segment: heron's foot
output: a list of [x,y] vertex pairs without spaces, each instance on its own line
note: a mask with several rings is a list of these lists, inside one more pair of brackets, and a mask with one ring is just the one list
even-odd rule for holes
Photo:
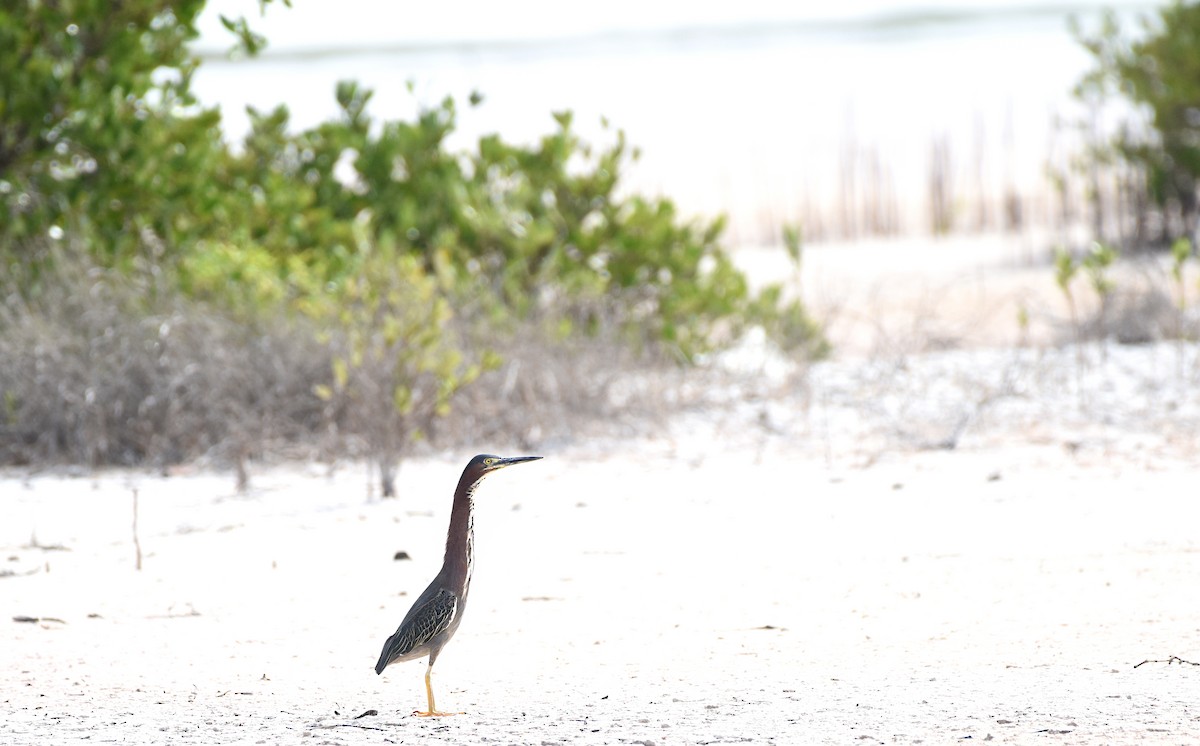
[[443,717],[457,715],[463,715],[467,713],[463,712],[444,712],[435,710],[425,711],[421,711],[417,710],[412,713],[413,716],[420,717]]

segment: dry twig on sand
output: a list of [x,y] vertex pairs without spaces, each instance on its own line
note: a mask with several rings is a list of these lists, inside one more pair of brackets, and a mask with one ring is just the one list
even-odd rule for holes
[[1176,663],[1184,665],[1200,666],[1200,662],[1194,662],[1186,660],[1172,654],[1169,658],[1161,660],[1144,660],[1132,667],[1135,669],[1148,663],[1165,663],[1169,665]]

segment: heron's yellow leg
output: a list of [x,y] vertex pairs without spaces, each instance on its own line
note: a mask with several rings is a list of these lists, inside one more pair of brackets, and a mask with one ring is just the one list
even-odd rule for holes
[[428,711],[416,711],[412,714],[419,717],[435,717],[446,716],[465,713],[440,712],[436,710],[435,701],[431,683],[432,666],[430,665],[427,669],[425,676],[425,684],[427,692],[428,707]]

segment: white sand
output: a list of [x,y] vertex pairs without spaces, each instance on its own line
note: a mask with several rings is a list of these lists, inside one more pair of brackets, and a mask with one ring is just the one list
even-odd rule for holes
[[[491,476],[477,498],[478,565],[465,621],[434,670],[439,707],[467,714],[430,721],[408,715],[424,703],[422,662],[395,665],[379,678],[371,671],[381,645],[439,565],[452,487],[470,452],[405,462],[397,501],[368,501],[365,468],[298,465],[256,471],[250,495],[234,496],[231,475],[156,476],[133,471],[75,477],[0,473],[0,569],[16,574],[0,578],[0,743],[587,743],[640,744],[932,742],[1183,743],[1200,741],[1200,666],[1135,663],[1174,656],[1200,662],[1200,538],[1196,533],[1200,412],[1195,350],[1164,345],[1086,349],[1082,367],[1073,350],[977,349],[832,361],[797,380],[758,361],[765,376],[706,394],[715,403],[682,413],[655,438],[598,440],[550,450],[545,460]],[[136,571],[131,526],[132,488],[138,489],[143,570]],[[63,620],[18,624],[17,615]]]

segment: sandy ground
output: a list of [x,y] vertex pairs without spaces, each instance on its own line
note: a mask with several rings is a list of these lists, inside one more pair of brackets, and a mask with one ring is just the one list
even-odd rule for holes
[[[112,472],[90,475],[0,473],[0,743],[498,743],[502,744],[933,743],[972,741],[1090,744],[1200,742],[1200,667],[1140,661],[1200,657],[1200,539],[1196,532],[1200,412],[1196,349],[1164,344],[1073,349],[983,347],[833,360],[796,377],[762,357],[746,376],[747,355],[713,362],[743,369],[722,399],[681,412],[652,437],[598,439],[549,448],[545,460],[490,476],[477,498],[477,568],[465,621],[434,669],[438,705],[465,714],[431,721],[409,716],[424,703],[422,662],[399,663],[379,678],[371,671],[380,647],[439,565],[452,487],[470,452],[405,462],[398,500],[370,500],[364,466],[287,465],[256,470],[250,493],[235,496],[229,474]],[[137,570],[131,518],[136,489],[142,568]]]

